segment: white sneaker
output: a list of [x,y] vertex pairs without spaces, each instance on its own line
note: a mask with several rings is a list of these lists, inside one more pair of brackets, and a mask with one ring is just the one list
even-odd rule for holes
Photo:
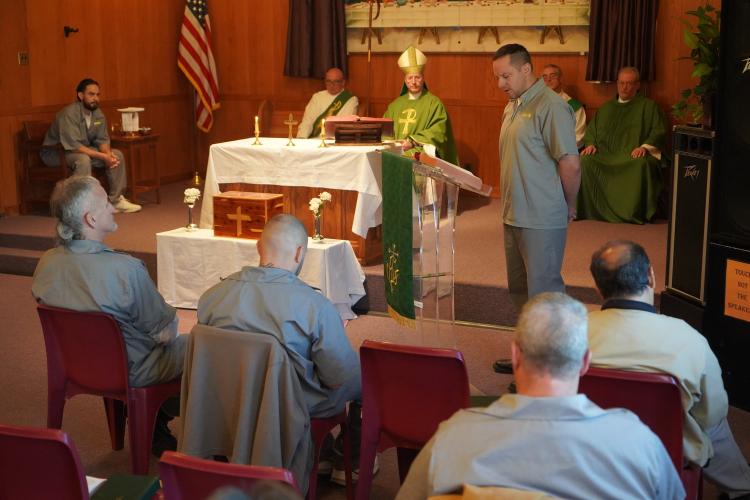
[[[330,481],[337,484],[342,486],[346,486],[345,470],[334,467],[331,473]],[[379,462],[377,454],[374,459],[373,468],[373,476],[376,475],[379,470]],[[358,482],[359,472],[358,468],[352,471],[352,482],[354,483]]]
[[141,205],[136,204],[131,202],[121,195],[117,201],[113,205],[116,211],[122,213],[131,213],[140,211],[142,209]]

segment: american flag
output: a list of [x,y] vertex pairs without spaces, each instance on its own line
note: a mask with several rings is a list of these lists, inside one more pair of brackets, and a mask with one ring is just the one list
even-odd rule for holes
[[207,0],[187,0],[180,36],[177,65],[195,88],[196,124],[199,129],[205,132],[209,132],[213,124],[213,111],[220,107],[218,100],[218,82],[215,64],[210,44],[211,30],[207,5]]

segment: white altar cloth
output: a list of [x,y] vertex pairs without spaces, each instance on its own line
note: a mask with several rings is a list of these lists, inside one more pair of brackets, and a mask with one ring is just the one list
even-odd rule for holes
[[[157,277],[159,291],[168,303],[175,307],[195,309],[203,292],[227,276],[248,265],[257,265],[259,261],[256,240],[213,236],[213,230],[201,229],[191,232],[180,228],[157,234]],[[336,307],[343,319],[352,319],[356,317],[351,308],[365,293],[363,284],[365,277],[349,241],[328,239],[319,244],[309,239],[307,254],[299,277],[311,286],[319,289]]]
[[304,186],[355,191],[359,193],[353,218],[352,231],[365,239],[369,228],[378,226],[382,221],[381,206],[381,155],[376,152],[390,146],[333,146],[319,149],[320,139],[294,139],[295,146],[286,146],[288,139],[276,138],[261,138],[262,146],[252,146],[252,139],[244,139],[211,145],[208,160],[201,213],[200,228],[213,228],[213,196],[219,193],[219,183],[243,183],[284,186]]

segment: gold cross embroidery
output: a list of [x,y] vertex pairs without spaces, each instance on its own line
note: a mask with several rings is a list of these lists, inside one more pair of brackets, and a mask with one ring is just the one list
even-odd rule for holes
[[413,108],[409,108],[402,111],[401,116],[406,115],[405,117],[398,120],[398,124],[403,124],[402,134],[405,138],[409,133],[409,125],[416,122],[417,111]]
[[227,214],[227,219],[236,221],[236,236],[239,236],[243,234],[242,229],[242,221],[246,221],[251,222],[253,218],[249,215],[242,214],[242,206],[237,206],[235,214]]

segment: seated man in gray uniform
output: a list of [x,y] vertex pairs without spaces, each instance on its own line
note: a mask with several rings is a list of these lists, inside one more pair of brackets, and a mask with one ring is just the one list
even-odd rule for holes
[[[58,112],[43,142],[44,146],[61,144],[65,150],[65,158],[74,175],[91,175],[91,168],[105,168],[109,187],[109,200],[117,211],[125,213],[141,211],[141,206],[127,200],[122,194],[126,186],[126,171],[125,160],[120,150],[111,149],[107,126],[106,117],[99,108],[99,97],[100,91],[98,82],[87,77],[79,83],[76,89],[77,101],[70,104]],[[40,155],[43,162],[49,166],[59,166],[59,157],[53,149],[43,149]]]
[[[182,372],[187,335],[178,335],[178,320],[175,309],[167,304],[157,290],[142,261],[111,249],[103,243],[104,238],[118,228],[113,216],[115,211],[98,181],[90,176],[73,176],[57,183],[51,198],[52,213],[57,219],[58,246],[43,255],[36,268],[31,291],[36,300],[47,305],[81,311],[102,311],[113,316],[121,329],[127,353],[130,386],[142,387],[172,380],[180,376]],[[180,406],[170,399],[167,411],[160,411],[155,430],[152,450],[157,457],[165,449],[176,449],[176,442],[165,423],[178,412],[169,410]]]
[[624,409],[603,410],[577,391],[579,378],[588,369],[590,356],[587,346],[587,311],[581,303],[560,292],[547,292],[535,296],[523,306],[512,344],[512,360],[519,394],[506,394],[486,408],[472,408],[459,411],[440,425],[436,433],[417,456],[397,496],[397,500],[426,498],[456,492],[465,484],[482,487],[500,487],[541,492],[560,498],[623,498],[682,499],[685,494],[676,470],[661,441],[632,413]]
[[[289,354],[299,379],[305,401],[311,417],[329,417],[341,412],[349,401],[361,399],[361,382],[359,361],[345,333],[342,320],[334,305],[323,295],[298,278],[307,251],[308,235],[302,223],[293,215],[281,214],[272,218],[265,226],[257,247],[260,258],[260,266],[246,266],[206,291],[198,302],[198,323],[224,329],[267,334],[277,338]],[[349,408],[355,433],[359,428],[359,404]],[[334,481],[344,474],[334,470]],[[353,437],[352,443],[360,442]]]
[[641,371],[665,372],[675,377],[681,391],[684,415],[683,430],[683,453],[686,460],[702,468],[705,477],[731,498],[750,494],[750,467],[735,441],[727,421],[728,399],[723,385],[721,368],[705,337],[682,320],[659,314],[654,307],[655,275],[645,249],[632,241],[609,241],[593,254],[590,268],[598,289],[604,300],[601,310],[589,313],[589,339],[592,355],[592,364],[604,367]]

